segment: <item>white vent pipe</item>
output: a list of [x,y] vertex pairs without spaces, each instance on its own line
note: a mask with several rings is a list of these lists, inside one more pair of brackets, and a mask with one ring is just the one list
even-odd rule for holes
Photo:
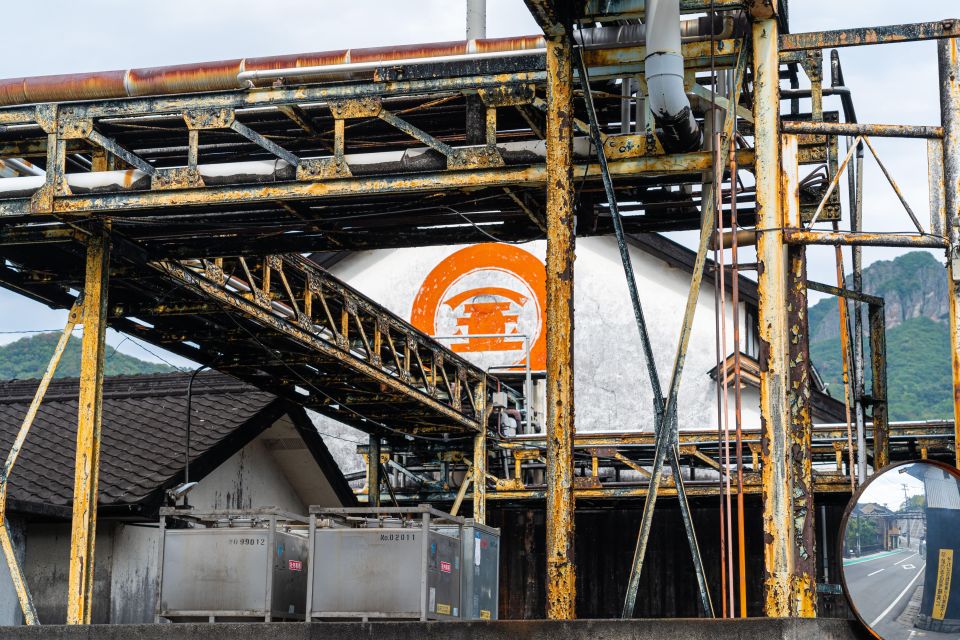
[[690,103],[684,88],[684,62],[681,50],[681,40],[679,0],[648,0],[646,8],[645,29],[647,52],[645,63],[645,72],[649,93],[650,107],[659,130],[658,136],[667,152],[685,152],[700,149],[702,142],[701,130],[693,115]]

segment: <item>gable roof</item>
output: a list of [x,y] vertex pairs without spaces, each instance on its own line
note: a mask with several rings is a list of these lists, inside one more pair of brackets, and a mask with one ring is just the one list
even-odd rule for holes
[[[671,266],[688,272],[692,274],[696,259],[696,252],[658,233],[628,234],[627,239],[629,244],[665,262]],[[738,291],[740,300],[756,306],[759,302],[757,283],[743,275],[739,275],[738,282]],[[703,281],[713,286],[717,286],[715,275],[717,271],[714,261],[708,258],[705,265]],[[732,278],[732,272],[729,266],[724,268],[728,278]]]
[[[841,422],[845,420],[845,406],[843,402],[834,398],[827,392],[815,367],[811,364],[809,369],[812,377],[811,384],[812,389],[811,400],[812,417],[817,422]],[[760,365],[756,358],[741,352],[740,361],[741,384],[759,389],[760,383]],[[727,384],[733,385],[734,380],[735,354],[731,353],[723,360],[722,369]],[[718,365],[708,370],[708,375],[715,380],[718,378]]]
[[[103,413],[98,505],[104,513],[149,514],[161,503],[165,491],[183,480],[188,372],[105,378],[103,388]],[[349,501],[353,494],[309,419],[281,399],[222,374],[209,371],[198,375],[193,386],[191,432],[191,479],[203,478],[287,412],[340,499]],[[52,381],[11,475],[9,505],[13,511],[62,517],[69,516],[72,502],[79,381],[75,377]],[[0,382],[0,452],[8,452],[38,385],[37,380]]]

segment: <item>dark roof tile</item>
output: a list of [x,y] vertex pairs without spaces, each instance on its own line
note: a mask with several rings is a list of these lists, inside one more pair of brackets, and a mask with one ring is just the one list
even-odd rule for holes
[[[117,376],[105,380],[99,489],[101,506],[133,504],[143,499],[182,470],[188,374],[175,373],[138,376]],[[72,503],[78,384],[78,379],[56,379],[51,383],[11,477],[10,498],[15,501],[66,507]],[[197,376],[193,391],[191,460],[196,460],[268,405],[275,397],[220,373],[207,372]],[[8,452],[38,385],[36,380],[0,382],[0,451]]]

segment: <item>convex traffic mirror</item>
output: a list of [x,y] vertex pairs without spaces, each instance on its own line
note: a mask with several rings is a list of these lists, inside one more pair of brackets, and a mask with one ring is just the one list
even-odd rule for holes
[[960,473],[954,468],[938,463],[923,461],[891,465],[873,477],[858,490],[847,509],[841,533],[842,575],[845,592],[854,612],[870,631],[884,640],[907,638],[960,638],[960,485]]

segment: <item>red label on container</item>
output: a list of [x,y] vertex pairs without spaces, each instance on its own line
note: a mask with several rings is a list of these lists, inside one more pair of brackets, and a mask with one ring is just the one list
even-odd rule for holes
[[296,560],[289,560],[288,563],[289,570],[294,571],[302,571],[302,561]]
[[445,561],[441,561],[440,564],[440,570],[445,573],[451,573],[452,568],[450,563]]

